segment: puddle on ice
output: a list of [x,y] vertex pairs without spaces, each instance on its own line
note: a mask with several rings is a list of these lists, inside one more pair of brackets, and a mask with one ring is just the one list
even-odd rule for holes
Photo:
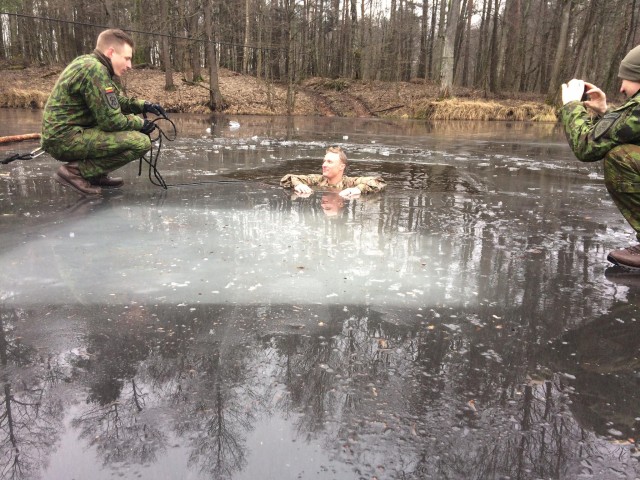
[[[422,122],[353,119],[175,116],[180,137],[165,146],[158,166],[170,189],[156,188],[132,165],[122,169],[127,185],[100,198],[82,199],[57,184],[49,177],[56,163],[48,157],[4,166],[1,172],[0,345],[4,383],[0,453],[12,462],[4,473],[29,472],[24,478],[157,478],[160,474],[178,478],[469,478],[483,471],[483,478],[610,478],[615,474],[638,476],[637,428],[640,424],[637,351],[640,313],[636,306],[640,284],[634,276],[612,274],[605,259],[608,251],[634,239],[606,193],[599,164],[581,164],[573,159],[562,134],[550,125],[495,123],[426,124]],[[388,191],[347,200],[323,191],[303,199],[278,187],[284,173],[318,173],[325,147],[340,143],[350,158],[348,175],[383,175]],[[11,111],[3,124],[32,129],[39,119]]]

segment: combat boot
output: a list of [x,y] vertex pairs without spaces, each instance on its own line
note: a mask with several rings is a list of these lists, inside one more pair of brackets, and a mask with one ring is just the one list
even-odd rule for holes
[[94,177],[90,178],[89,181],[92,185],[102,187],[113,188],[117,188],[121,187],[124,183],[123,178],[119,177],[110,177],[107,173]]
[[101,193],[101,188],[97,186],[92,186],[90,182],[81,176],[81,175],[76,163],[69,163],[61,165],[53,176],[56,181],[65,186],[69,186],[71,187],[80,193],[86,195],[97,195]]
[[638,269],[640,272],[640,244],[622,249],[609,252],[607,259],[610,262],[616,265],[630,269]]

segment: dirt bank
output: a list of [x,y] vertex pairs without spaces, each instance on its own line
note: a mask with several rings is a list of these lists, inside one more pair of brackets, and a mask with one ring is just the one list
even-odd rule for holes
[[[483,98],[482,92],[460,89],[454,91],[455,99],[437,102],[437,86],[420,81],[410,82],[366,82],[312,78],[295,86],[294,115],[315,115],[330,116],[478,120],[512,120],[555,121],[554,109],[533,96],[516,99],[497,98],[489,99]],[[170,112],[208,113],[208,83],[187,83],[180,72],[173,75],[175,90],[165,91],[165,73],[155,69],[135,69],[125,74],[124,83],[128,94],[161,103]],[[220,89],[229,107],[227,113],[278,115],[287,114],[286,102],[287,92],[286,86],[268,83],[256,78],[221,69],[220,76]],[[0,107],[29,108],[42,108],[63,67],[49,67],[18,69],[0,66]]]

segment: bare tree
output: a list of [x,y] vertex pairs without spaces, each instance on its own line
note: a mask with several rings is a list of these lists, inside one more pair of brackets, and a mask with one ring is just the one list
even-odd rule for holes
[[213,11],[213,0],[204,0],[204,19],[206,43],[206,56],[209,68],[209,89],[210,93],[209,108],[213,111],[222,111],[226,109],[227,105],[220,91],[218,73],[218,60],[216,46],[214,42],[213,23],[214,14]]
[[454,51],[455,37],[460,11],[460,0],[450,0],[450,9],[448,13],[446,29],[443,41],[443,46],[440,73],[440,81],[439,98],[447,98],[451,96],[451,89],[453,85],[454,67]]
[[[165,90],[174,90],[175,88],[173,81],[173,70],[171,60],[171,56],[169,39],[165,34],[161,38],[161,49],[162,61],[165,73]],[[170,18],[168,14],[169,10],[169,0],[160,0],[161,17],[164,19]]]
[[562,71],[562,66],[566,56],[568,43],[569,25],[573,0],[559,0],[561,9],[560,21],[559,42],[556,52],[552,71],[547,92],[547,102],[553,103],[558,92],[558,89],[561,83],[560,78]]

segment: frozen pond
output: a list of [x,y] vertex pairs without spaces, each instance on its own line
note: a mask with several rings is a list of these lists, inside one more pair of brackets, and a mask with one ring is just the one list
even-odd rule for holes
[[[102,197],[85,199],[51,179],[58,162],[47,156],[0,166],[0,352],[3,392],[0,413],[0,478],[281,479],[439,479],[638,478],[640,453],[635,449],[640,422],[639,315],[640,278],[610,275],[606,253],[634,242],[634,235],[605,192],[601,163],[583,164],[574,159],[561,132],[551,124],[398,121],[322,118],[218,117],[172,115],[179,131],[176,141],[164,142],[158,168],[169,189],[155,187],[134,163],[121,170],[127,185]],[[380,174],[388,181],[387,191],[350,200],[319,192],[302,199],[277,185],[284,173],[319,173],[326,146],[342,145],[350,159],[347,175]],[[40,112],[0,110],[0,136],[39,131]],[[0,146],[0,159],[37,147],[32,142]]]

